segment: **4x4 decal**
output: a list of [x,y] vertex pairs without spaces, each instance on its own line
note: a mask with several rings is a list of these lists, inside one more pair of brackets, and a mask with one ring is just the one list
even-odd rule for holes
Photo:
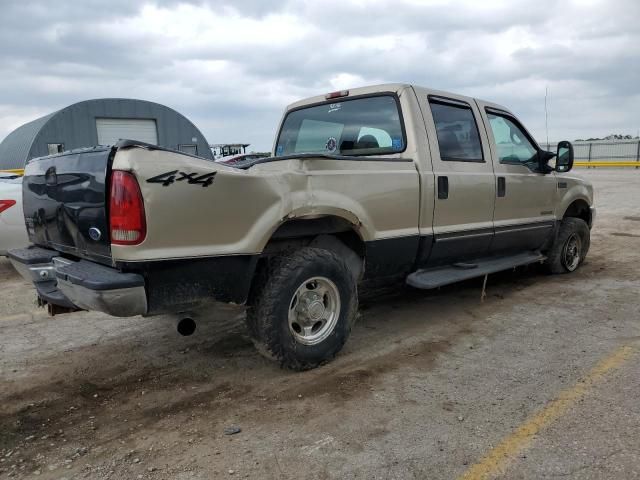
[[147,179],[147,183],[159,183],[166,187],[176,182],[187,180],[188,184],[200,185],[203,187],[207,187],[212,184],[215,176],[217,172],[208,173],[199,175],[197,172],[190,173],[174,170]]

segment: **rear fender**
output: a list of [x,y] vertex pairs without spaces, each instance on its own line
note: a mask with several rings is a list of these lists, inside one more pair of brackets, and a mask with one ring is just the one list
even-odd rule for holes
[[[113,258],[119,261],[132,261],[209,256],[253,254],[261,253],[275,231],[283,224],[294,219],[336,216],[347,220],[366,240],[371,234],[363,229],[358,215],[351,210],[319,203],[309,184],[310,177],[295,166],[300,160],[289,160],[290,165],[265,165],[247,170],[242,170],[174,152],[131,148],[117,151],[113,165],[114,170],[133,171],[138,179],[144,200],[148,235],[139,246],[112,246]],[[183,178],[182,171],[192,179],[213,177],[208,185],[191,183]],[[364,211],[353,199],[341,196],[342,203]]]
[[[113,258],[120,261],[136,261],[230,255],[256,255],[261,254],[275,231],[284,223],[297,219],[311,219],[328,216],[341,218],[350,224],[359,237],[366,242],[380,238],[405,236],[417,233],[419,188],[414,166],[410,163],[398,163],[384,171],[379,168],[381,164],[365,162],[348,171],[336,170],[329,173],[307,171],[304,160],[292,159],[266,163],[244,170],[171,151],[134,148],[117,150],[112,169],[134,171],[140,185],[145,204],[147,236],[139,246],[112,246]],[[384,182],[377,182],[354,189],[366,169],[384,176]]]

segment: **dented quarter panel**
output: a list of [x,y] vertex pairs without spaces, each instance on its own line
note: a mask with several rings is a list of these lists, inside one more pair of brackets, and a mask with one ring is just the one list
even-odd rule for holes
[[[145,204],[147,235],[141,245],[129,246],[112,245],[113,261],[142,261],[260,253],[277,227],[289,219],[330,215],[339,216],[349,221],[364,241],[416,234],[419,202],[418,177],[413,162],[349,161],[318,159],[286,160],[261,164],[246,170],[236,169],[180,153],[134,147],[117,151],[112,169],[134,172],[140,185]],[[214,180],[208,187],[177,180],[166,186],[161,183],[148,183],[149,179],[174,170],[201,175],[215,172]]]

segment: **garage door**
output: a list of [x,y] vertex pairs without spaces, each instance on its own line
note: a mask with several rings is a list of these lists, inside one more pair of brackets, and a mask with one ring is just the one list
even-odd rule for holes
[[156,121],[151,119],[131,119],[109,118],[97,118],[96,125],[98,137],[98,143],[101,145],[112,145],[116,143],[121,139],[127,139],[136,140],[155,145],[158,143]]

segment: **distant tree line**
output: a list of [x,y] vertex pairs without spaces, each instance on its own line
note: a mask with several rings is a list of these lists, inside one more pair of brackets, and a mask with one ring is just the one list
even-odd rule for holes
[[601,138],[596,138],[578,139],[574,140],[577,142],[584,141],[591,141],[612,140],[636,140],[640,139],[640,137],[636,136],[628,135],[616,134],[612,134]]

